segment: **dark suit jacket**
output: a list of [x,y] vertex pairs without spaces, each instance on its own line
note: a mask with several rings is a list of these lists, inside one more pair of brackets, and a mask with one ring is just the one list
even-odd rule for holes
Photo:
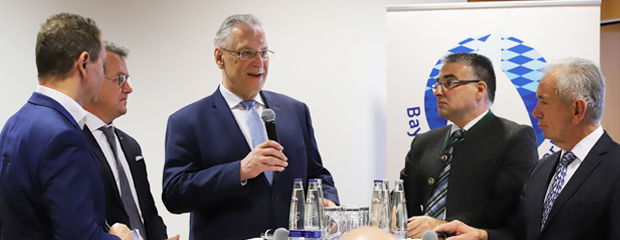
[[328,170],[324,168],[317,147],[307,105],[284,95],[266,91],[260,91],[263,99],[268,107],[275,111],[279,139],[289,164],[284,172],[275,172],[272,187],[262,173],[257,177],[249,180],[244,187],[240,182],[240,161],[251,151],[245,139],[220,91],[216,90],[214,94],[189,105],[171,115],[168,122],[166,138],[166,161],[164,169],[162,198],[169,211],[173,213],[191,212],[190,239],[245,239],[259,236],[264,230],[288,226],[289,207],[294,178],[322,178],[324,197],[338,203],[338,197],[334,182]]
[[[497,117],[490,112],[465,133],[464,141],[455,143],[454,152],[449,180],[446,206],[447,210],[446,220],[453,220],[457,219],[471,226],[477,227],[496,228],[508,225],[508,220],[510,216],[516,213],[519,203],[519,195],[531,168],[538,158],[536,137],[532,128],[524,125],[519,125],[511,121]],[[444,162],[439,160],[444,151],[444,143],[451,129],[451,125],[431,130],[415,137],[411,144],[411,148],[406,157],[405,167],[401,172],[401,178],[404,182],[409,217],[423,215],[434,187],[439,183],[437,179],[444,166]]]
[[35,92],[24,106],[8,120],[0,136],[0,155],[2,159],[0,174],[0,217],[3,223],[2,236],[4,240],[42,239],[119,239],[104,232],[105,220],[104,190],[94,157],[79,126],[68,112],[57,102],[42,94]]
[[[148,181],[146,168],[144,159],[142,157],[141,149],[136,140],[119,129],[115,128],[115,132],[120,142],[124,154],[130,168],[144,223],[146,231],[146,239],[155,240],[167,239],[167,229],[162,219],[159,215],[152,195],[150,191],[150,185]],[[130,225],[128,216],[125,211],[114,176],[106,159],[98,143],[93,136],[91,130],[85,125],[83,132],[86,136],[96,156],[100,173],[104,181],[106,200],[106,220],[111,225],[118,222],[123,224]],[[135,160],[137,156],[141,160]]]
[[523,190],[522,201],[518,215],[514,219],[513,229],[489,230],[489,239],[515,239],[542,240],[551,239],[574,240],[620,239],[620,145],[613,141],[608,134],[604,133],[590,151],[575,173],[567,183],[556,199],[548,217],[545,228],[540,232],[544,198],[560,158],[561,151],[540,160],[532,170],[529,178]]

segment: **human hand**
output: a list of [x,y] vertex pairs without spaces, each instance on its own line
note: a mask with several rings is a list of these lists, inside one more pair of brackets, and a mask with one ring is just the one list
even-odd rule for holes
[[337,204],[332,201],[328,199],[324,198],[323,201],[324,199],[324,207],[330,207],[337,206]]
[[283,147],[278,143],[272,140],[268,140],[256,146],[240,163],[240,171],[241,181],[254,178],[264,171],[283,171],[288,164],[287,162],[288,158],[282,153]]
[[486,231],[479,229],[473,228],[455,219],[454,221],[444,224],[438,226],[433,229],[436,232],[443,232],[449,235],[453,236],[447,239],[451,240],[488,240],[488,235]]
[[168,239],[166,240],[179,240],[180,239],[180,235],[177,234],[176,236]]
[[115,223],[115,224],[111,226],[109,231],[108,233],[116,236],[120,238],[122,239],[120,240],[134,240],[134,237],[132,232],[125,224],[119,223]]
[[435,227],[448,222],[440,220],[427,216],[419,216],[415,217],[408,218],[408,223],[407,227],[408,231],[407,233],[407,237],[412,238],[420,238],[425,231],[434,229]]

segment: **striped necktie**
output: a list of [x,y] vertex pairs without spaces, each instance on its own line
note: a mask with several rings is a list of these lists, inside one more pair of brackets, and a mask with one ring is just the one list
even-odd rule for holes
[[425,215],[430,216],[437,219],[445,220],[446,216],[447,209],[445,205],[447,198],[447,194],[450,170],[451,168],[451,162],[453,157],[454,145],[456,142],[463,141],[464,139],[465,130],[461,129],[453,132],[449,139],[448,144],[444,153],[441,157],[440,160],[446,163],[441,172],[439,177],[437,181],[438,183],[435,187],[431,196],[428,201],[427,208]]

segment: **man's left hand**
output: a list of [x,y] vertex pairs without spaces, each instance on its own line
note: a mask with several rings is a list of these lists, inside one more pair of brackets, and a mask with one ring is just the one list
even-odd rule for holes
[[421,238],[422,234],[426,231],[428,230],[432,230],[437,226],[447,222],[430,217],[426,216],[416,216],[418,217],[413,217],[408,219],[409,222],[407,226],[408,231],[407,233],[407,237],[412,238]]

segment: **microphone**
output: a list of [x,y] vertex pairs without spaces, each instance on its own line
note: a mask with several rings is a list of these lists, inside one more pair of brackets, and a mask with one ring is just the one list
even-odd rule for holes
[[275,120],[276,116],[274,111],[268,108],[262,111],[261,117],[266,126],[267,134],[269,139],[274,141],[279,142],[279,140],[278,135],[276,129]]
[[286,229],[281,227],[272,232],[271,229],[266,230],[266,232],[262,234],[261,239],[266,240],[288,240],[289,236],[289,231]]
[[442,232],[436,232],[432,230],[428,230],[424,232],[421,237],[421,240],[444,240],[449,237],[449,236]]

